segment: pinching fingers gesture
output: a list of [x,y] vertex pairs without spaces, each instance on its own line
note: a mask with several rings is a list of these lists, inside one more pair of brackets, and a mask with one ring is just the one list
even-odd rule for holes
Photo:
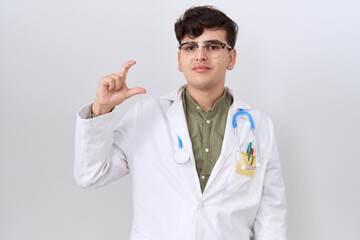
[[126,82],[126,78],[128,71],[132,66],[136,64],[136,61],[130,60],[123,65],[120,72],[107,75],[103,77],[100,81],[97,91],[96,97],[93,104],[92,108],[92,112],[97,115],[105,114],[109,112],[116,106],[120,104],[128,98],[138,94],[142,94],[147,93],[145,89],[140,87],[128,88]]

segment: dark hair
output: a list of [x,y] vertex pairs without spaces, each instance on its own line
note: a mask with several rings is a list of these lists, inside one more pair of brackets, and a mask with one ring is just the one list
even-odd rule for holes
[[236,40],[238,28],[237,24],[222,12],[218,10],[212,6],[199,6],[187,9],[184,14],[177,20],[174,27],[177,40],[180,44],[182,39],[187,35],[191,37],[197,37],[201,35],[205,29],[222,29],[226,30],[226,40],[229,45],[234,48]]

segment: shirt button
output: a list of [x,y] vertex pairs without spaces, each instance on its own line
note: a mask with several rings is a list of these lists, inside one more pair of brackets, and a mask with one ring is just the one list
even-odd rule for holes
[[199,209],[203,207],[203,203],[202,202],[198,202],[197,206],[198,208]]
[[207,123],[210,124],[210,120],[206,120]]
[[209,148],[205,148],[205,152],[209,152]]
[[205,179],[205,176],[201,176],[201,179]]
[[197,106],[197,109],[200,110],[200,108],[201,107]]

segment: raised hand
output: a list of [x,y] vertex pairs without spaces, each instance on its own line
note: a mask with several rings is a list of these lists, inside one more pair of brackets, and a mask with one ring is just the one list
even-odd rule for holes
[[129,69],[137,62],[130,60],[123,65],[121,71],[118,73],[114,73],[103,77],[100,82],[97,91],[96,97],[92,106],[92,112],[97,115],[105,114],[109,112],[116,106],[120,104],[128,98],[138,94],[142,94],[146,93],[146,89],[139,87],[128,89],[125,79]]

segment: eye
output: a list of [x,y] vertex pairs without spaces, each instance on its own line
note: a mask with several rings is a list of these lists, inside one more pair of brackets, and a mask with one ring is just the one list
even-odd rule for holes
[[211,51],[215,51],[221,49],[221,48],[220,44],[215,43],[211,43],[213,44],[210,44],[206,46],[207,50]]
[[197,47],[193,44],[186,44],[182,46],[181,49],[182,51],[189,52],[195,52]]

